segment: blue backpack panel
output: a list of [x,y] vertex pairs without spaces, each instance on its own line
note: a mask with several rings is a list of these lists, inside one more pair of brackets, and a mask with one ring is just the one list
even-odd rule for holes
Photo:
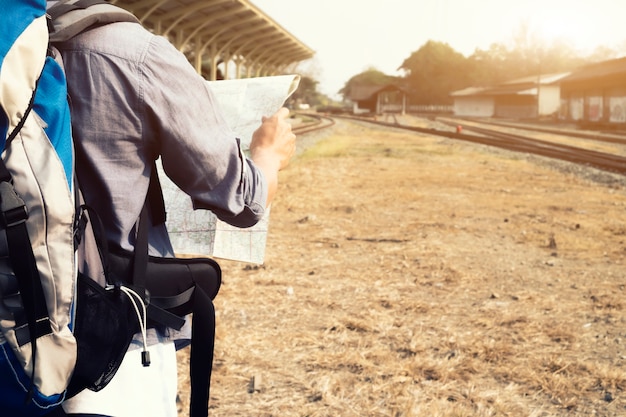
[[0,145],[2,160],[0,168],[0,302],[0,407],[3,415],[43,415],[62,401],[75,365],[77,350],[72,328],[76,274],[73,244],[74,197],[72,192],[73,160],[69,112],[63,71],[57,62],[47,56],[48,36],[45,0],[0,0],[2,27],[0,39]]

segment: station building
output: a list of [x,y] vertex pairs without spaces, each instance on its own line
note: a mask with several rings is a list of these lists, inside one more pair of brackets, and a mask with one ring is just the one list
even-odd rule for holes
[[523,119],[553,116],[558,114],[561,103],[559,82],[570,73],[559,73],[557,74],[546,74],[529,76],[512,80],[490,87],[471,87],[453,92],[450,94],[454,101],[453,112],[455,116],[472,117],[491,117]]
[[393,84],[379,85],[362,84],[351,86],[349,97],[345,97],[352,103],[352,112],[356,114],[372,113],[370,114],[397,113],[405,114],[407,110],[407,92],[397,85]]
[[313,57],[314,52],[250,2],[246,0],[112,0],[112,3],[128,10],[137,16],[143,25],[154,33],[166,37],[181,51],[186,55],[197,71],[210,80],[223,78],[231,79],[282,74],[293,71],[298,63]]
[[420,105],[410,104],[409,96],[410,96],[409,90],[398,83],[389,83],[383,85],[361,84],[351,85],[349,94],[345,98],[352,108],[351,110],[353,114],[372,114],[378,115],[382,114],[431,113],[452,113],[452,107],[448,105]]
[[583,67],[573,72],[561,81],[561,108],[560,115],[562,119],[582,124],[614,126],[626,127],[626,57],[600,62]]

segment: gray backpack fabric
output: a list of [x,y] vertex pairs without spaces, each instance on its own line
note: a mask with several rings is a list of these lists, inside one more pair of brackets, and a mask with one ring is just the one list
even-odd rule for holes
[[[0,147],[2,151],[0,169],[0,408],[6,416],[36,416],[48,413],[63,401],[71,378],[76,372],[78,349],[74,332],[78,273],[75,260],[75,234],[74,166],[69,107],[62,63],[48,54],[50,44],[46,0],[0,0],[2,27],[0,35]],[[69,13],[55,26],[58,33],[67,36],[86,28],[85,23],[71,24]],[[120,19],[120,13],[108,15],[96,21]],[[63,2],[65,6],[79,2]],[[114,7],[109,4],[95,7]]]
[[60,403],[74,368],[77,352],[76,341],[72,332],[76,273],[73,244],[74,199],[72,190],[73,162],[68,109],[65,97],[65,81],[61,66],[47,55],[48,35],[45,0],[0,0],[2,27],[0,34],[0,124],[2,155],[0,186],[0,208],[2,212],[0,228],[0,406],[3,414],[14,416],[41,415]]

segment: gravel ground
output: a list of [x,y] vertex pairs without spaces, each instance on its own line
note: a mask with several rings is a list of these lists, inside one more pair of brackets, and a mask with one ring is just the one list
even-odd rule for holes
[[[626,284],[624,266],[626,259],[626,187],[622,177],[566,163],[447,139],[341,120],[332,129],[300,136],[298,157],[280,174],[281,188],[273,205],[265,264],[261,267],[223,261],[224,285],[215,302],[218,317],[215,362],[211,395],[211,416],[314,416],[318,417],[485,416],[593,416],[615,417],[626,415]],[[180,372],[181,409],[185,409],[187,351],[181,351]]]

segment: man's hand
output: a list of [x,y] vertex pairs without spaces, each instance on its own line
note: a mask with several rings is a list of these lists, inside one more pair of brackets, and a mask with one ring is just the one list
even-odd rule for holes
[[291,124],[287,122],[289,111],[287,108],[281,108],[279,111],[270,117],[263,117],[261,126],[253,133],[250,149],[251,158],[255,164],[264,174],[268,182],[268,198],[267,205],[269,205],[273,198],[277,189],[278,181],[278,171],[286,167],[295,153],[296,145],[296,137],[291,128]]
[[266,158],[275,159],[278,164],[278,170],[282,169],[287,166],[295,151],[295,141],[296,137],[291,129],[291,125],[287,121],[290,111],[286,108],[282,108],[271,117],[263,117],[261,126],[254,132],[250,146],[250,150],[253,161],[257,162],[257,158]]

